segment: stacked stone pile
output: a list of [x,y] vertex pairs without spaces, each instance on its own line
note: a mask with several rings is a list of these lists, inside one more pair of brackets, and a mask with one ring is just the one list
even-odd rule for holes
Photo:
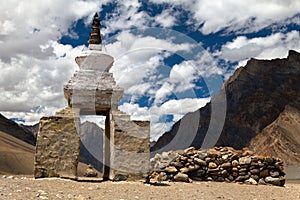
[[[197,150],[193,147],[189,147],[180,154],[176,152],[168,152],[161,154],[157,154],[151,161],[153,171],[150,175],[150,181],[175,181],[192,182],[192,180],[201,181],[235,182],[245,183],[257,185],[258,184],[269,184],[279,186],[283,186],[285,183],[283,161],[277,158],[261,156],[262,155],[256,155],[247,148],[240,150],[236,150],[230,147],[217,147],[207,150]],[[167,160],[170,163],[166,164]]]

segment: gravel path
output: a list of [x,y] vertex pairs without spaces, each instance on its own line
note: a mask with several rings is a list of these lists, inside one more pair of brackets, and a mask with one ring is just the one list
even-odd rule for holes
[[157,186],[153,185],[145,184],[141,182],[112,182],[108,181],[104,182],[80,182],[63,179],[54,178],[48,179],[37,179],[22,177],[9,177],[3,178],[0,178],[0,199],[21,199],[81,199],[112,199],[116,200],[127,199],[195,199],[199,200],[204,199],[241,199],[245,200],[278,199],[290,200],[300,199],[300,184],[296,183],[287,183],[285,187],[269,186],[260,185],[258,186],[233,183],[204,182],[182,183],[178,183],[170,182],[164,185]]

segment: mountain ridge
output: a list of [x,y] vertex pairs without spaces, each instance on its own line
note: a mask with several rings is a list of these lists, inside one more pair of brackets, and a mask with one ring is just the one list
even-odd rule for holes
[[[219,93],[213,97],[211,101],[205,106],[193,112],[186,115],[173,126],[171,130],[160,137],[155,145],[151,148],[152,156],[163,151],[184,149],[191,145],[199,148],[203,147],[204,139],[207,138],[217,146],[231,146],[237,149],[249,146],[252,139],[260,133],[265,128],[277,119],[284,110],[287,104],[298,110],[300,109],[300,55],[297,51],[290,50],[287,58],[267,60],[250,59],[245,66],[237,69],[234,73],[223,85]],[[224,125],[221,134],[211,135],[206,134],[211,126],[218,126],[218,124],[210,124],[211,118],[215,119],[211,112],[218,112],[215,116],[219,117],[223,114],[219,110],[223,104],[226,108],[226,113]],[[188,140],[186,139],[192,137],[191,142],[182,144],[178,141]],[[196,129],[193,134],[190,128],[193,124]],[[190,121],[198,118],[197,124]],[[226,96],[222,100],[222,92]],[[281,156],[288,157],[288,155],[281,154]],[[297,144],[298,149],[300,149],[300,144]],[[256,142],[252,141],[252,144]]]

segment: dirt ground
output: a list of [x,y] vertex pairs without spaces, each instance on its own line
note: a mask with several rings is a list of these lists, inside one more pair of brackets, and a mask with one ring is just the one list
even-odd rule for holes
[[53,178],[49,179],[36,179],[29,177],[17,176],[19,177],[0,177],[0,199],[7,199],[11,200],[16,199],[78,199],[82,200],[85,199],[116,199],[118,200],[125,199],[192,199],[198,200],[205,199],[241,199],[245,200],[278,199],[293,200],[300,199],[300,186],[299,182],[288,182],[285,187],[259,185],[259,186],[234,183],[201,182],[185,183],[179,183],[169,182],[159,185],[151,185],[140,182],[113,182],[109,181],[101,182],[81,182],[64,179]]

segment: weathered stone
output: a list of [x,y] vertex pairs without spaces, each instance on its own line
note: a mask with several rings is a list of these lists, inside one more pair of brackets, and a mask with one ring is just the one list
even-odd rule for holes
[[280,176],[279,172],[275,171],[271,171],[270,173],[271,177],[275,178]]
[[250,178],[244,181],[244,183],[248,184],[257,185],[258,184],[256,180],[250,177]]
[[238,172],[239,171],[238,168],[234,167],[235,168],[232,168],[233,173],[234,172]]
[[274,178],[270,176],[269,176],[264,179],[266,183],[267,183],[278,186],[283,186],[285,183],[285,179],[283,178]]
[[208,165],[209,170],[210,169],[214,169],[218,167],[218,165],[216,163],[212,162],[211,161]]
[[189,171],[190,170],[186,167],[182,168],[180,170],[181,173],[188,173]]
[[268,156],[264,158],[264,160],[267,164],[271,165],[273,163],[274,159],[271,157]]
[[254,169],[250,170],[250,173],[253,174],[259,174],[260,172],[260,170],[258,169]]
[[260,178],[258,182],[259,185],[266,185],[266,183],[264,179],[265,178]]
[[224,182],[225,181],[224,177],[217,177],[216,181],[220,182]]
[[251,158],[249,157],[243,157],[239,158],[239,164],[244,165],[249,165],[251,162]]
[[257,181],[258,181],[260,177],[257,175],[251,175],[251,179],[252,178]]
[[223,175],[223,176],[228,174],[228,171],[227,170],[223,170],[219,173],[222,175]]
[[94,166],[89,165],[84,175],[84,176],[89,177],[97,177],[98,175],[97,171],[92,167]]
[[190,174],[190,175],[192,179],[197,180],[201,179],[202,180],[205,176],[206,175],[206,171],[201,169],[198,170],[193,172]]
[[128,176],[123,174],[116,174],[114,178],[111,180],[116,181],[126,181],[128,178]]
[[214,158],[222,156],[221,155],[221,153],[220,152],[213,149],[211,149],[207,152],[207,156],[211,158]]
[[201,166],[205,166],[208,164],[203,160],[198,158],[194,158],[194,162],[199,165]]
[[169,166],[165,168],[165,171],[169,173],[176,173],[179,171],[175,168],[177,167],[171,166]]
[[235,181],[240,182],[242,182],[248,179],[249,179],[249,175],[244,175],[246,176],[238,176],[235,180]]
[[179,173],[174,176],[174,180],[180,182],[190,182],[189,178],[187,174]]
[[239,164],[240,163],[236,160],[234,160],[233,159],[232,164],[233,167],[237,167]]
[[265,169],[261,171],[259,175],[261,176],[259,177],[265,177],[269,175],[269,170],[267,169]]
[[233,165],[229,162],[225,162],[227,163],[224,163],[220,166],[225,169],[233,167],[231,166]]
[[191,165],[188,167],[188,171],[191,172],[192,172],[199,169],[201,167],[198,165]]
[[171,162],[170,165],[175,167],[178,168],[182,168],[184,165],[180,162]]
[[35,178],[52,177],[59,177],[71,178],[73,179],[77,177],[77,169],[79,154],[80,140],[79,135],[76,129],[75,122],[75,117],[71,116],[66,116],[64,117],[45,117],[41,118],[39,128],[37,139],[36,151],[35,164],[35,168],[34,172]]

